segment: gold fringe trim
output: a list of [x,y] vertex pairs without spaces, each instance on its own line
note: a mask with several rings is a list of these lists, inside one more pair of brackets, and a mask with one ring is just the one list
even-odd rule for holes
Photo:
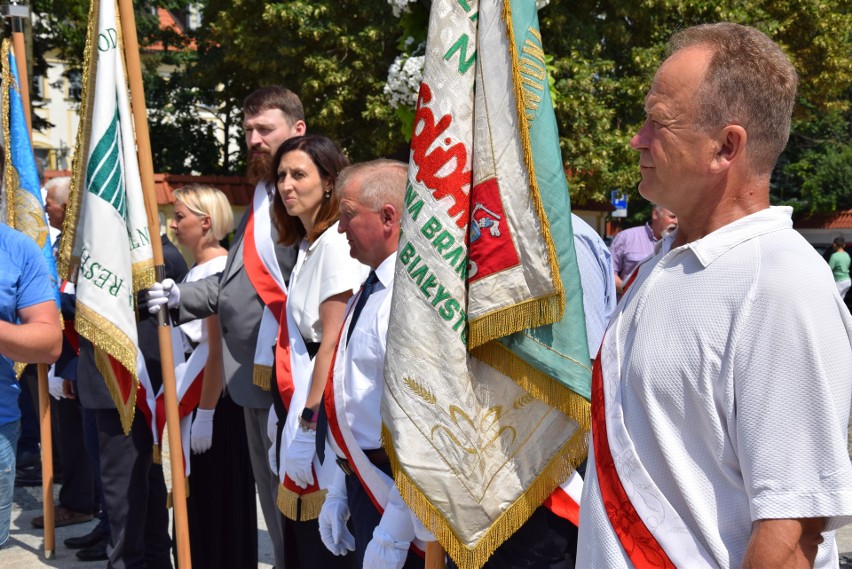
[[[136,347],[130,339],[116,326],[98,314],[92,309],[78,300],[76,307],[76,315],[75,326],[78,333],[92,342],[95,348],[95,363],[104,380],[119,413],[125,434],[128,434],[133,422],[138,385],[138,379],[136,365]],[[111,366],[107,358],[107,354],[113,357],[129,371],[133,379],[127,404],[123,401],[121,392]]]
[[6,224],[10,227],[15,228],[15,195],[19,189],[19,181],[12,164],[10,120],[10,99],[8,94],[12,81],[12,75],[8,61],[11,42],[7,39],[3,39],[0,49],[0,57],[2,57],[2,88],[4,92],[2,98],[2,131],[5,151],[5,157],[3,166],[4,172],[4,180],[3,189],[6,195]]
[[[582,429],[590,429],[590,403],[583,397],[549,375],[536,368],[515,354],[500,342],[494,341],[476,349],[471,355],[475,357],[511,379],[531,396],[556,409],[578,422]],[[571,359],[585,373],[591,373],[589,367]]]
[[523,90],[523,78],[520,71],[518,53],[515,45],[510,0],[503,0],[502,18],[506,26],[506,37],[512,71],[513,93],[515,100],[519,134],[524,160],[530,183],[530,199],[539,221],[543,240],[548,253],[548,261],[554,293],[529,302],[542,304],[541,308],[534,308],[523,303],[504,309],[498,313],[484,317],[470,324],[469,346],[472,348],[523,329],[551,324],[561,319],[565,309],[565,295],[555,246],[553,241],[548,218],[545,212],[537,179],[529,132],[529,122],[526,115]]
[[253,384],[265,391],[271,391],[272,368],[273,367],[259,364],[254,364],[253,371]]
[[559,484],[563,483],[585,458],[588,451],[588,429],[578,429],[544,467],[541,473],[532,483],[529,488],[494,521],[477,543],[470,545],[464,543],[444,517],[431,503],[414,480],[410,479],[400,464],[392,443],[392,436],[383,424],[382,435],[385,449],[389,458],[397,487],[403,499],[427,529],[431,531],[460,569],[478,569],[484,565],[496,549],[522,526]]
[[76,282],[76,273],[79,267],[79,259],[73,260],[77,228],[83,194],[85,190],[85,176],[91,132],[91,118],[94,101],[94,84],[97,71],[97,58],[92,55],[96,54],[97,26],[97,17],[99,6],[99,0],[93,0],[90,4],[86,41],[84,54],[80,116],[76,137],[69,196],[57,260],[57,266],[60,277],[71,282]]
[[155,464],[162,464],[162,453],[161,444],[157,444],[153,446],[152,453],[152,459]]
[[156,282],[155,268],[153,259],[146,259],[137,263],[133,264],[132,268],[133,284],[133,291],[136,292],[149,288]]
[[565,304],[564,296],[554,293],[546,296],[517,303],[508,308],[497,310],[469,322],[468,349],[472,350],[492,340],[510,335],[525,329],[551,324],[561,319]]
[[[167,509],[171,509],[174,507],[174,503],[173,492],[169,490],[167,497],[167,503],[166,505]],[[190,493],[190,489],[189,482],[188,478],[184,478],[185,494],[188,499]]]
[[278,490],[277,503],[278,509],[286,518],[296,521],[308,521],[318,518],[327,492],[326,490],[320,490],[308,494],[300,495],[293,492],[287,488],[283,484],[279,484]]
[[122,394],[110,363],[108,359],[108,354],[102,349],[96,346],[94,352],[96,366],[106,384],[107,388],[119,414],[125,436],[129,434],[134,419],[135,411],[135,405],[138,386],[136,376],[133,376],[133,382],[127,403],[122,400]]

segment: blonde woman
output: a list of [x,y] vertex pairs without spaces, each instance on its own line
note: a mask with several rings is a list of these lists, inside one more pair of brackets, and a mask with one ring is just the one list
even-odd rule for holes
[[[180,325],[186,347],[194,351],[184,367],[184,373],[195,376],[203,364],[199,386],[197,379],[183,396],[181,408],[199,401],[191,427],[188,511],[192,562],[195,567],[216,568],[257,569],[257,532],[254,484],[250,466],[242,408],[236,405],[223,390],[220,329],[215,315]],[[170,225],[179,244],[192,253],[195,263],[183,282],[193,282],[224,271],[228,251],[219,243],[233,228],[233,214],[227,198],[219,189],[203,186],[188,186],[175,191],[174,219]]]

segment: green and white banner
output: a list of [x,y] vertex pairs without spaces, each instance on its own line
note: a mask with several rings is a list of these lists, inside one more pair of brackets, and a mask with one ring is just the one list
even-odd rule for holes
[[405,213],[397,263],[385,372],[386,383],[382,409],[386,441],[400,493],[460,567],[481,567],[496,548],[517,530],[585,456],[589,423],[590,367],[579,276],[573,244],[568,191],[563,169],[535,3],[529,0],[432,1],[424,70],[414,122]]
[[78,332],[94,344],[98,366],[120,413],[126,432],[132,423],[138,386],[137,361],[141,359],[137,346],[135,292],[154,283],[152,250],[139,171],[117,11],[114,0],[92,0],[84,72],[83,99],[72,178],[72,186],[60,253],[60,270],[76,280],[77,304],[76,326]]

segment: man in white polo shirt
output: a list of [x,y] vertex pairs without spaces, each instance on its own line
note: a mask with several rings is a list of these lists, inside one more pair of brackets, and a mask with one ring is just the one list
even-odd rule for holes
[[824,262],[792,228],[789,208],[769,207],[769,183],[774,164],[786,144],[797,85],[796,71],[778,46],[754,28],[722,23],[687,28],[674,35],[646,99],[647,120],[630,143],[640,153],[641,195],[678,215],[678,229],[659,244],[656,254],[638,268],[607,331],[593,377],[591,453],[581,507],[578,567],[838,567],[833,530],[852,520],[852,473],[846,443],[852,385],[852,323]]

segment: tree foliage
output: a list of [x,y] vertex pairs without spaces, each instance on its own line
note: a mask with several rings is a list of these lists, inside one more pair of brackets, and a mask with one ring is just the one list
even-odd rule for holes
[[199,60],[193,76],[205,90],[212,91],[219,85],[224,86],[218,93],[222,103],[238,109],[246,95],[259,86],[276,83],[286,86],[301,95],[309,131],[324,134],[339,142],[353,160],[361,160],[392,152],[401,144],[401,138],[389,117],[366,113],[366,100],[381,93],[387,69],[395,54],[395,34],[387,32],[396,24],[386,0],[295,0],[287,2],[267,2],[263,0],[209,0],[204,11],[205,28],[199,32]]
[[[677,29],[694,24],[726,20],[753,25],[780,43],[800,72],[800,89],[790,142],[772,178],[773,202],[790,203],[802,210],[852,206],[849,189],[850,85],[852,81],[852,15],[842,0],[796,0],[792,2],[725,0],[552,0],[539,14],[549,65],[564,158],[575,203],[607,199],[611,189],[629,190],[634,206],[643,202],[635,191],[639,178],[636,155],[628,143],[644,119],[643,99],[664,52],[666,40]],[[263,84],[280,83],[298,92],[304,103],[309,130],[336,138],[355,161],[405,151],[412,109],[392,108],[383,90],[390,65],[401,51],[411,51],[424,37],[428,0],[412,3],[400,19],[393,15],[387,0],[203,0],[203,26],[194,33],[170,38],[149,15],[153,0],[136,1],[141,44],[162,43],[195,47],[182,52],[146,52],[148,101],[152,123],[156,167],[170,171],[240,172],[244,158],[240,124],[240,104],[247,94]],[[69,61],[80,61],[88,0],[32,0],[45,15],[45,42]],[[200,108],[215,116],[215,121],[200,121]],[[177,10],[187,2],[155,2]],[[152,71],[165,65],[172,70],[166,75]]]
[[[703,22],[730,21],[756,26],[778,42],[792,58],[801,78],[791,140],[772,181],[775,201],[794,202],[799,208],[812,210],[840,200],[817,198],[834,192],[829,173],[814,177],[809,174],[836,163],[837,158],[823,158],[843,140],[849,141],[849,86],[852,79],[852,45],[848,29],[852,29],[852,16],[840,0],[799,0],[789,3],[731,0],[645,0],[638,2],[626,0],[554,0],[540,14],[546,50],[553,55],[558,96],[556,108],[565,160],[571,174],[572,195],[576,200],[605,199],[611,189],[630,190],[633,203],[642,202],[635,189],[639,180],[636,153],[629,149],[629,140],[644,120],[643,105],[654,71],[662,59],[667,38],[678,29]],[[835,121],[827,124],[826,115]],[[795,165],[806,158],[807,164]]]

